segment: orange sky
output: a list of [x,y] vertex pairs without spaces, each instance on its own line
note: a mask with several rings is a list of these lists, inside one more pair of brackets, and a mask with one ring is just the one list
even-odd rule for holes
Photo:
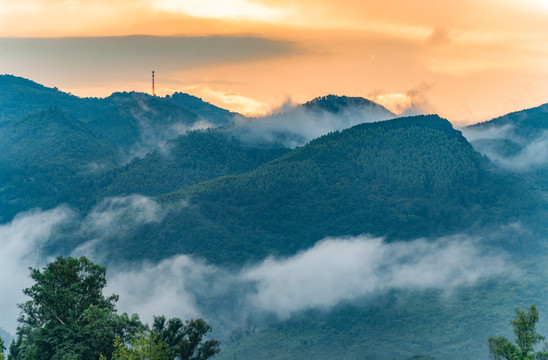
[[[150,92],[150,71],[155,69],[158,93],[188,92],[220,106],[248,114],[266,113],[287,102],[303,102],[328,93],[372,98],[398,113],[413,105],[425,112],[436,112],[457,124],[476,122],[509,112],[548,103],[548,0],[382,0],[105,0],[0,0],[0,72],[17,75],[82,96],[105,96],[118,89]],[[136,37],[130,35],[151,35],[155,37]]]

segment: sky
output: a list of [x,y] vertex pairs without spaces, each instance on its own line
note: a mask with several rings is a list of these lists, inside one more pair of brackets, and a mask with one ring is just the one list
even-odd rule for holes
[[399,114],[411,107],[425,113],[437,113],[458,125],[473,123],[548,102],[548,1],[544,0],[336,0],[18,0],[0,0],[0,72],[19,76],[84,97],[104,97],[115,91],[133,91],[151,92],[151,70],[156,71],[156,94],[163,95],[181,91],[198,96],[216,105],[249,115],[267,114],[289,103],[300,103],[328,94],[366,97]]

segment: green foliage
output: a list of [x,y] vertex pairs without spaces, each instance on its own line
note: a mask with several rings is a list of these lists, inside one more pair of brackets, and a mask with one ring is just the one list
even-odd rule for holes
[[105,299],[102,292],[106,284],[105,276],[106,272],[105,268],[94,264],[85,257],[79,259],[58,257],[55,262],[49,263],[43,271],[36,269],[31,269],[31,278],[36,282],[33,286],[23,290],[24,294],[32,299],[20,306],[23,312],[22,322],[42,327],[48,324],[59,325],[65,325],[73,323],[81,319],[85,311],[94,306],[100,309],[114,310],[114,304],[118,298],[115,294]]
[[6,349],[6,347],[5,346],[2,338],[0,338],[0,360],[4,360],[5,358],[4,352]]
[[548,353],[535,353],[534,349],[536,344],[544,340],[544,336],[540,335],[536,330],[535,327],[539,319],[539,314],[534,303],[532,304],[527,312],[518,308],[515,309],[516,316],[511,322],[516,339],[515,338],[516,346],[504,337],[490,337],[488,340],[489,346],[489,350],[494,360],[532,360],[546,357]]
[[212,329],[203,319],[194,319],[188,320],[183,323],[179,318],[173,318],[166,321],[165,317],[162,316],[154,318],[152,332],[164,343],[168,346],[174,356],[181,360],[205,360],[217,354],[220,350],[218,341],[213,339],[206,340],[205,337]]
[[[172,319],[166,322],[164,317],[156,318],[153,331],[149,331],[140,321],[137,315],[130,317],[126,314],[116,315],[114,305],[118,298],[115,294],[105,299],[102,293],[106,283],[105,277],[106,269],[94,264],[84,257],[78,259],[58,257],[55,262],[49,263],[43,270],[31,269],[31,277],[36,283],[23,292],[32,299],[20,305],[22,312],[16,338],[10,346],[9,360],[67,360],[71,359],[86,360],[109,359],[120,360],[124,359],[171,360],[175,358],[182,360],[205,360],[219,352],[219,342],[215,340],[207,340],[203,337],[212,329],[204,320],[199,319],[183,322],[179,319]],[[4,345],[0,340],[0,350]]]
[[204,119],[216,125],[227,125],[232,122],[236,114],[224,109],[219,108],[196,97],[191,95],[179,92],[177,92],[171,95],[168,95],[164,98],[185,109],[189,109],[194,113]]
[[174,358],[171,352],[164,343],[158,340],[154,333],[148,332],[146,334],[142,334],[128,344],[127,344],[118,337],[114,340],[114,349],[111,360],[173,360]]
[[22,291],[32,299],[20,305],[22,312],[16,338],[10,347],[9,360],[84,359],[96,360],[101,354],[108,356],[113,352],[113,339],[117,336],[126,338],[145,328],[136,316],[129,318],[126,314],[119,316],[114,313],[114,305],[118,298],[115,294],[107,298],[103,296],[102,291],[106,285],[105,268],[94,264],[84,257],[79,259],[59,257],[42,270],[31,269],[31,278],[36,282],[33,286]]

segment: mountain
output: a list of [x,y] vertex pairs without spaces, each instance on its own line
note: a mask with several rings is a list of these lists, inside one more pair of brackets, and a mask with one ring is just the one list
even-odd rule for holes
[[0,167],[2,171],[0,177],[0,218],[8,219],[19,211],[25,211],[37,206],[49,208],[68,200],[73,186],[78,183],[81,176],[87,172],[92,172],[96,166],[113,166],[116,162],[116,151],[109,143],[85,124],[72,118],[58,108],[53,108],[37,112],[19,120],[0,123]]
[[534,192],[538,203],[543,207],[548,206],[548,104],[537,107],[516,112],[482,123],[466,127],[463,131],[476,150],[485,155],[495,164],[502,168],[519,174],[522,179],[528,183],[528,187]]
[[236,125],[233,130],[234,135],[246,141],[277,142],[292,148],[303,145],[313,139],[333,131],[339,131],[358,124],[395,118],[395,115],[382,106],[363,98],[329,95],[315,99],[304,104],[292,107],[265,117],[253,119],[236,119]]
[[0,75],[0,110],[0,123],[14,119],[18,119],[29,115],[32,113],[53,107],[74,109],[78,107],[82,101],[77,97],[60,91],[56,88],[49,88],[27,79],[10,75]]
[[[521,307],[533,301],[542,304],[541,314],[546,314],[548,310],[544,301],[547,292],[537,282],[539,278],[534,281],[516,281],[497,279],[469,288],[460,288],[456,293],[449,296],[434,291],[418,292],[391,291],[382,295],[366,297],[356,301],[342,301],[339,305],[327,310],[313,309],[294,314],[288,319],[277,321],[232,338],[217,357],[221,360],[230,359],[250,360],[259,358],[275,360],[290,359],[316,359],[320,360],[343,359],[363,359],[382,360],[405,359],[466,360],[489,359],[487,339],[495,334],[514,339],[509,320],[517,303]],[[548,329],[543,322],[538,332],[545,335]]]
[[168,101],[140,93],[115,93],[104,100],[96,113],[90,114],[86,121],[89,127],[120,147],[131,155],[143,155],[159,146],[164,142],[191,129],[194,124],[198,122],[197,115]]
[[367,108],[376,110],[378,113],[383,115],[387,118],[394,117],[394,114],[382,106],[370,100],[359,97],[353,97],[330,95],[326,95],[328,96],[318,97],[299,106],[312,111],[326,111],[337,114],[345,111],[351,108]]
[[469,126],[470,129],[478,130],[487,129],[498,128],[506,126],[512,127],[515,131],[515,135],[522,137],[530,137],[536,135],[540,132],[548,130],[548,103],[540,106],[511,113],[493,119],[488,121]]
[[166,142],[190,130],[229,124],[235,115],[189,95],[177,93],[169,97],[162,98],[134,92],[115,93],[106,98],[80,98],[53,88],[46,87],[26,79],[4,74],[0,79],[0,123],[13,121],[37,112],[53,107],[57,107],[71,117],[86,124],[94,131],[117,146],[119,151],[128,160],[135,156],[142,156]]
[[185,109],[191,109],[194,113],[202,118],[206,121],[218,126],[224,126],[233,122],[235,116],[243,116],[218,107],[217,107],[194,96],[179,92],[177,92],[171,95],[168,95],[164,98]]
[[152,196],[173,192],[200,182],[228,175],[234,175],[250,171],[267,162],[275,159],[287,153],[289,149],[273,144],[247,144],[233,137],[227,131],[210,129],[193,131],[167,142],[164,148],[154,150],[142,158],[137,157],[127,164],[107,172],[93,180],[94,184],[88,185],[104,196],[125,195],[135,193]]
[[161,224],[149,224],[140,232],[138,241],[116,244],[120,251],[135,258],[146,256],[158,259],[177,253],[188,253],[204,257],[210,262],[236,264],[259,260],[269,255],[290,255],[307,248],[325,237],[347,236],[367,233],[397,239],[437,236],[518,217],[531,207],[531,200],[516,178],[496,173],[449,122],[436,116],[419,116],[374,123],[362,124],[347,130],[326,135],[250,172],[235,176],[227,176],[200,183],[177,192],[160,196],[159,200],[166,206],[184,200],[191,205],[169,215]]
[[544,152],[548,139],[548,104],[537,107],[512,113],[481,123],[468,126],[463,130],[474,147],[480,152],[485,154],[501,166],[514,170],[526,170],[548,166],[548,159],[541,157],[534,158],[527,152]]

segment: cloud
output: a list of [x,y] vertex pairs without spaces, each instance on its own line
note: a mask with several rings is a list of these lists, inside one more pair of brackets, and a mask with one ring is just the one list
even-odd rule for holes
[[[108,83],[122,80],[127,83],[142,81],[144,76],[148,83],[151,68],[158,70],[158,86],[162,87],[163,77],[168,77],[176,72],[214,65],[246,62],[293,54],[297,51],[297,47],[293,42],[249,36],[114,36],[110,37],[30,38],[0,38],[0,48],[2,52],[10,55],[0,59],[0,64],[6,73],[21,74],[33,73],[34,65],[32,59],[40,58],[43,70],[48,73],[46,82],[52,82],[61,87],[74,86],[81,87],[87,84]],[[63,79],[64,85],[59,83],[59,79]]]
[[519,153],[514,156],[506,157],[495,152],[487,153],[485,154],[489,157],[496,163],[505,168],[516,171],[528,171],[548,165],[548,131],[544,131],[541,135],[525,146]]
[[214,104],[219,107],[248,116],[260,116],[270,112],[270,106],[263,102],[230,90],[223,90],[224,84],[218,84],[219,89],[214,89],[206,85],[193,85],[187,86],[177,90],[179,91],[191,93],[196,96],[206,100]]
[[512,125],[508,124],[507,125],[497,126],[486,126],[484,127],[470,126],[459,129],[462,133],[465,138],[470,142],[481,139],[509,139],[512,135],[514,128]]
[[447,30],[440,28],[435,28],[427,39],[428,43],[434,46],[438,46],[445,45],[450,43],[452,39],[450,34]]
[[232,131],[243,140],[252,141],[279,142],[290,147],[300,146],[313,139],[331,132],[345,129],[361,123],[392,119],[394,115],[379,107],[371,106],[359,106],[349,107],[339,112],[335,113],[318,109],[309,109],[304,106],[298,106],[283,112],[259,118],[236,118],[236,126]]
[[84,221],[86,232],[98,233],[101,237],[109,237],[114,233],[126,232],[137,225],[160,221],[163,216],[163,211],[156,202],[147,197],[139,195],[129,195],[131,196],[106,198],[93,209]]
[[504,253],[485,250],[479,241],[461,236],[437,239],[430,241],[421,239],[409,242],[386,243],[383,239],[361,236],[324,240],[311,248],[288,258],[268,258],[254,265],[232,270],[217,267],[183,254],[157,263],[129,264],[125,269],[109,268],[109,291],[120,294],[119,307],[120,311],[143,314],[144,321],[151,321],[154,314],[164,313],[170,316],[203,316],[214,322],[222,320],[230,327],[250,314],[274,314],[281,318],[287,318],[293,313],[314,308],[327,309],[345,300],[355,300],[377,295],[392,289],[418,291],[429,289],[441,289],[447,294],[462,286],[472,286],[484,279],[504,273],[509,268]]
[[[130,236],[143,224],[158,222],[173,208],[164,208],[149,198],[137,194],[132,196],[108,198],[99,203],[84,219],[80,219],[74,211],[65,206],[60,206],[54,209],[46,211],[34,210],[19,214],[9,223],[0,225],[0,238],[1,242],[0,261],[1,266],[0,277],[0,287],[2,294],[0,298],[0,327],[14,333],[19,312],[16,305],[27,300],[21,290],[32,285],[32,281],[29,277],[29,267],[40,268],[54,259],[45,252],[45,247],[60,235],[64,236],[77,237],[89,240],[73,250],[71,255],[77,257],[86,256],[101,264],[108,255],[108,249],[104,242],[117,237]],[[81,220],[82,226],[75,232],[65,229],[59,232],[60,226]],[[172,285],[169,278],[164,283]],[[184,206],[185,202],[181,202],[178,206]],[[157,268],[162,269],[161,263]]]
[[1,241],[0,262],[1,266],[0,279],[0,287],[2,294],[0,298],[0,326],[14,334],[18,313],[16,305],[27,300],[21,290],[32,285],[32,281],[29,277],[29,267],[37,268],[42,266],[49,260],[44,258],[43,247],[48,241],[57,227],[69,221],[75,215],[66,207],[62,206],[51,210],[45,211],[35,210],[17,215],[10,223],[0,225],[0,237]]
[[427,93],[432,88],[428,84],[424,83],[419,86],[402,93],[377,93],[370,96],[369,99],[383,106],[392,112],[399,116],[411,116],[429,113],[433,113],[432,108],[427,99],[428,97]]
[[[81,233],[90,240],[74,250],[72,256],[88,256],[96,263],[107,266],[108,286],[104,292],[121,295],[117,307],[120,312],[138,313],[145,322],[150,323],[155,315],[186,318],[203,317],[226,336],[248,316],[262,316],[273,314],[282,319],[311,308],[328,309],[342,301],[365,299],[393,289],[407,291],[438,289],[448,294],[462,286],[473,286],[484,279],[502,274],[513,268],[502,252],[489,251],[480,240],[461,236],[405,242],[386,242],[382,239],[365,236],[325,239],[309,249],[285,258],[269,257],[258,263],[242,267],[225,268],[213,265],[189,255],[178,255],[155,263],[145,262],[103,261],[109,250],[104,241],[132,233],[143,224],[160,221],[170,209],[164,209],[148,197],[132,196],[106,199],[98,205],[83,219]],[[16,304],[26,301],[21,290],[32,285],[28,275],[28,266],[38,268],[53,260],[43,254],[44,247],[56,234],[56,227],[75,220],[75,214],[65,206],[47,211],[33,211],[16,216],[12,222],[0,226],[0,238],[4,240],[0,259],[2,266],[0,285],[3,295],[0,301],[0,325],[11,332],[15,330],[17,314]]]
[[152,8],[175,13],[181,13],[196,17],[220,19],[248,19],[258,21],[272,21],[281,18],[287,12],[280,8],[267,7],[259,3],[255,3],[251,1],[243,0],[215,0],[199,1],[187,0],[183,1],[165,0],[155,0],[149,4]]
[[177,317],[188,319],[201,316],[197,305],[196,294],[207,289],[207,284],[211,277],[219,273],[219,269],[194,260],[190,256],[181,255],[153,264],[146,262],[139,265],[121,269],[113,268],[109,269],[108,286],[106,290],[121,295],[117,307],[123,311],[130,313],[138,313],[145,322],[152,323],[153,316],[164,315],[168,317]]
[[385,243],[382,239],[363,236],[354,238],[340,239],[329,239],[319,243],[311,249],[287,259],[277,259],[269,258],[257,266],[244,271],[242,278],[256,283],[256,291],[250,295],[251,302],[257,308],[273,312],[282,317],[287,317],[293,312],[313,308],[325,308],[335,305],[342,300],[350,300],[391,289],[415,290],[432,289],[450,290],[460,286],[474,285],[480,279],[501,273],[505,266],[504,256],[487,254],[472,240],[459,238],[438,239],[432,243],[422,239],[409,242]]
[[[95,206],[87,216],[82,221],[82,225],[76,236],[88,240],[72,251],[72,255],[77,257],[82,256],[86,256],[98,260],[102,260],[108,255],[108,251],[104,251],[104,241],[111,240],[117,238],[126,238],[135,234],[139,227],[145,224],[161,222],[165,216],[173,207],[166,208],[161,206],[156,202],[150,198],[140,195],[136,194],[122,197],[111,197],[105,199]],[[185,206],[184,201],[175,206]]]

